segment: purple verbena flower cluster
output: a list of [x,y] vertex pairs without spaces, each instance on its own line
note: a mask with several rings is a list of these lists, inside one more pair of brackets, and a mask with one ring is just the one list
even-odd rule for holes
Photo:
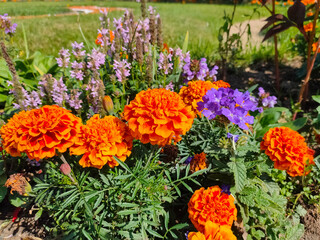
[[125,81],[130,74],[131,65],[127,60],[123,59],[124,60],[118,61],[114,60],[114,62],[113,67],[116,73],[116,77],[119,82],[121,82]]
[[56,58],[58,66],[60,67],[67,68],[69,66],[70,60],[70,56],[69,49],[66,49],[62,48],[59,52],[59,56],[61,57],[57,58]]
[[249,115],[249,111],[255,111],[257,110],[262,111],[262,108],[258,108],[258,101],[251,97],[249,92],[242,93],[242,92],[228,88],[221,88],[217,89],[211,88],[202,99],[204,101],[198,103],[198,109],[203,115],[209,119],[213,119],[217,116],[222,115],[226,117],[231,122],[239,126],[241,129],[248,130],[248,126],[245,124],[253,124],[254,120],[254,117]]
[[258,90],[259,91],[258,94],[260,98],[262,106],[265,107],[273,108],[274,106],[277,102],[277,97],[273,96],[270,96],[270,94],[265,92],[265,90],[261,87],[259,87]]
[[216,76],[217,74],[218,66],[215,66],[210,70],[207,64],[207,62],[206,58],[203,58],[199,60],[201,61],[195,60],[191,60],[190,55],[191,54],[187,54],[183,60],[184,64],[182,68],[183,70],[183,76],[186,82],[193,80],[212,80],[216,81],[217,80]]
[[13,25],[9,19],[8,14],[3,14],[5,15],[0,15],[0,29],[3,29],[5,32],[5,34],[12,35],[15,33],[17,25],[15,22]]

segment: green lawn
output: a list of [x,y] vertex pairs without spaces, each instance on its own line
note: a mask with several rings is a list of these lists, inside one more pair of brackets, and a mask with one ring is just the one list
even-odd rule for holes
[[[7,13],[12,16],[20,16],[50,14],[50,16],[44,18],[24,19],[13,19],[14,22],[18,23],[17,33],[14,39],[16,45],[20,50],[25,50],[25,43],[23,35],[23,26],[25,30],[28,46],[31,53],[35,51],[40,51],[45,54],[57,56],[58,51],[63,47],[70,48],[73,41],[79,42],[84,40],[79,28],[80,24],[85,37],[91,42],[94,42],[99,25],[98,14],[89,15],[54,17],[53,14],[68,12],[67,6],[78,5],[90,5],[110,7],[123,7],[132,9],[136,17],[140,16],[140,4],[135,2],[113,1],[65,1],[63,2],[15,2],[0,3],[0,14]],[[163,24],[164,40],[169,46],[182,45],[185,36],[187,31],[189,32],[189,49],[194,57],[203,57],[216,58],[218,42],[217,37],[219,28],[223,25],[224,12],[231,13],[233,5],[193,4],[167,3],[151,3],[161,15]],[[239,5],[235,17],[235,22],[240,22],[246,20],[256,6],[248,5]],[[269,16],[265,10],[260,8],[259,13],[253,17],[258,18]],[[121,16],[122,12],[111,12],[109,15],[111,19]]]

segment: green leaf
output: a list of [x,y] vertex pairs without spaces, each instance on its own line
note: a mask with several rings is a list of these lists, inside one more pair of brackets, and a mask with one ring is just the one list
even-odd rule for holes
[[93,239],[87,231],[83,228],[82,227],[82,232],[85,237],[89,240],[93,240]]
[[137,214],[138,212],[138,210],[123,210],[118,212],[117,211],[117,215],[124,215]]
[[41,216],[43,212],[43,208],[40,208],[35,215],[35,221],[37,221]]
[[163,239],[164,237],[158,233],[151,229],[147,228],[146,230],[152,235],[159,238]]
[[135,207],[139,207],[139,205],[135,203],[132,203],[120,202],[121,203],[117,203],[115,204],[121,207],[129,207],[127,208]]
[[190,225],[186,223],[179,223],[181,224],[177,224],[170,228],[170,230],[179,230],[184,228]]
[[187,51],[189,39],[189,33],[187,30],[183,45],[182,50],[183,53],[186,53]]
[[169,218],[169,212],[166,212],[165,215],[165,226],[166,230],[168,230]]
[[234,176],[236,192],[241,192],[246,183],[246,179],[247,177],[246,172],[246,168],[244,163],[243,162],[239,162],[233,161],[235,162],[229,162],[228,165],[231,171],[233,172]]
[[11,204],[16,207],[26,207],[28,198],[26,197],[24,197],[20,195],[16,192],[13,192],[15,193],[9,195],[9,199]]
[[304,233],[304,225],[300,224],[298,224],[290,228],[286,235],[285,239],[296,240],[297,240],[301,239]]
[[130,173],[133,174],[128,165],[126,164],[118,158],[115,156],[113,156],[115,160],[119,163],[119,165],[125,169]]
[[[256,84],[252,86],[247,90],[247,91],[251,93],[252,91],[256,89],[259,85],[260,84]],[[248,26],[250,26],[249,23]]]
[[312,98],[313,100],[320,104],[320,95],[313,95]]
[[0,102],[6,102],[8,96],[3,94],[0,94]]
[[191,187],[184,182],[183,181],[181,182],[184,187],[192,193],[193,193],[193,191]]

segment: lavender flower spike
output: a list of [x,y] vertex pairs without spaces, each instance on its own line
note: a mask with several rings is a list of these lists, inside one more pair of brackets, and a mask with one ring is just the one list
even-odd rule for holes
[[15,33],[17,25],[15,22],[13,25],[9,19],[8,14],[3,14],[5,15],[0,15],[0,29],[2,29],[6,32],[4,33],[7,34],[11,36]]

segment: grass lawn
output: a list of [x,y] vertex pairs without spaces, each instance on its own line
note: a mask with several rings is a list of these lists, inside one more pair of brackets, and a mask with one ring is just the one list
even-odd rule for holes
[[[70,48],[73,41],[85,41],[79,29],[80,24],[84,35],[92,44],[97,36],[97,30],[99,27],[99,15],[95,14],[72,16],[54,17],[53,14],[68,12],[67,6],[91,5],[100,6],[129,8],[133,10],[136,17],[140,16],[140,4],[135,2],[113,1],[64,1],[62,2],[12,2],[0,3],[0,14],[7,13],[12,16],[21,16],[51,14],[51,16],[41,18],[25,19],[15,19],[12,21],[18,23],[17,33],[14,39],[16,46],[20,49],[25,50],[25,44],[23,32],[23,27],[25,30],[29,52],[40,51],[45,54],[57,56],[59,49],[63,48]],[[161,15],[163,24],[164,40],[169,46],[182,45],[186,32],[189,31],[189,49],[194,57],[205,57],[212,59],[217,58],[218,35],[218,31],[224,22],[223,18],[224,12],[231,13],[233,6],[229,5],[197,4],[163,3],[151,3]],[[235,17],[235,22],[240,22],[248,19],[248,15],[250,15],[257,6],[247,5],[239,5]],[[259,14],[255,14],[254,18],[260,18],[269,15],[263,8],[259,8]],[[109,13],[111,19],[121,16],[123,12],[119,11]]]

